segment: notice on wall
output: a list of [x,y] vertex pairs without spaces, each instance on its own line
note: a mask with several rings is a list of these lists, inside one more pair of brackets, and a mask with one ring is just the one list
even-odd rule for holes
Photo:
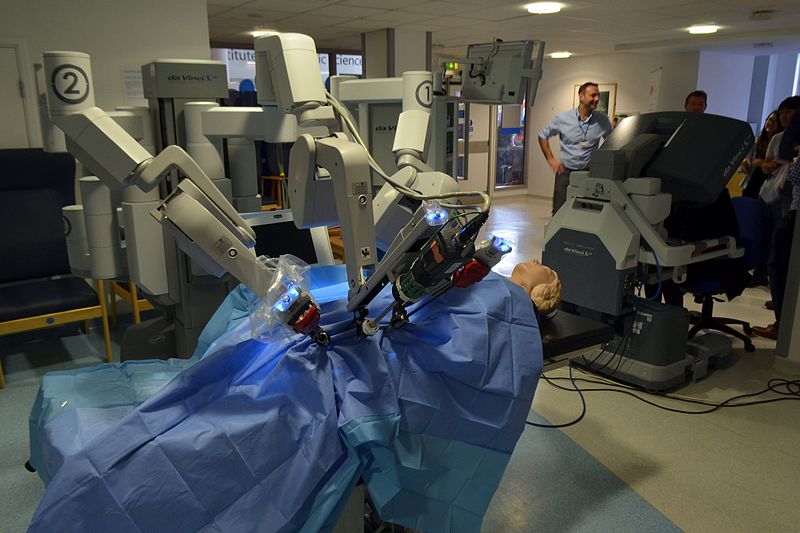
[[123,69],[122,74],[123,83],[127,100],[138,99],[144,99],[143,83],[142,74],[140,69]]

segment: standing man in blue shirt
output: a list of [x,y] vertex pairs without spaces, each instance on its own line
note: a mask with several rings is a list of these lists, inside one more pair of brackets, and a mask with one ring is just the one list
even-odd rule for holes
[[[540,147],[549,165],[555,173],[555,179],[552,211],[553,215],[565,202],[570,172],[588,170],[591,154],[598,148],[600,139],[608,137],[612,130],[609,118],[596,110],[600,97],[598,83],[586,82],[580,86],[578,94],[580,103],[577,108],[560,113],[553,118],[538,134]],[[549,144],[549,137],[559,136],[561,143],[560,159],[555,159]]]

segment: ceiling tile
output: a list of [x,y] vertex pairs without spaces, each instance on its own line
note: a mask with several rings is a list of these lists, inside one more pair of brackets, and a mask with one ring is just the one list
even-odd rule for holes
[[353,19],[365,17],[372,15],[378,15],[387,13],[390,10],[384,9],[377,9],[369,7],[351,6],[346,6],[337,4],[313,10],[312,14],[316,16],[328,16],[328,15]]
[[351,6],[359,6],[379,8],[390,9],[400,9],[425,3],[429,0],[344,0],[340,5]]
[[[528,15],[521,9],[526,1],[494,0],[249,0],[213,0],[208,5],[210,31],[212,35],[232,34],[268,24],[282,31],[316,32],[324,40],[357,40],[359,33],[387,27],[433,31],[434,44],[463,49],[467,43],[489,40],[494,37],[512,40],[524,38],[545,40],[548,50],[567,47],[593,54],[610,51],[619,43],[675,42],[674,49],[686,49],[695,45],[685,29],[693,23],[712,20],[724,26],[718,40],[724,40],[733,33],[763,41],[771,32],[794,33],[786,38],[797,45],[786,44],[788,48],[800,46],[800,32],[794,30],[800,25],[800,13],[795,0],[672,0],[668,3],[658,0],[570,0],[562,13],[551,15]],[[753,7],[767,7],[777,11],[769,21],[749,20]],[[713,44],[714,36],[695,41]],[[259,17],[249,17],[246,13],[256,13]]]
[[376,30],[386,28],[388,23],[377,20],[370,20],[361,18],[363,19],[354,19],[336,25],[336,27],[340,27],[348,29],[357,30],[363,32]]
[[283,12],[272,10],[250,9],[243,8],[241,9],[232,9],[218,17],[231,20],[242,20],[257,24],[275,22],[289,17],[296,16],[296,13],[287,12]]
[[329,6],[331,3],[318,0],[253,0],[242,5],[247,9],[263,9],[267,10],[271,9],[281,11],[298,13],[305,12],[315,9]]
[[534,16],[530,14],[522,7],[518,4],[510,6],[503,6],[487,7],[483,3],[477,10],[470,10],[462,15],[468,18],[478,19],[486,21],[492,21],[513,20],[521,18],[528,20],[533,19]]
[[425,31],[437,31],[451,29],[451,26],[442,21],[439,21],[435,19],[429,19],[431,20],[416,23],[396,25],[394,27],[398,29]]
[[431,18],[430,14],[416,13],[399,10],[389,11],[381,14],[364,17],[362,18],[369,20],[375,20],[384,21],[388,23],[403,24],[411,23],[419,21],[427,20]]
[[289,31],[305,33],[307,29],[311,29],[324,28],[345,22],[351,19],[345,17],[325,16],[320,16],[308,14],[302,14],[290,17],[280,21],[279,28],[283,31]]
[[431,1],[425,3],[412,6],[406,10],[410,12],[435,14],[446,15],[457,14],[463,17],[473,11],[478,10],[480,6],[472,5],[465,5],[456,3],[441,1]]

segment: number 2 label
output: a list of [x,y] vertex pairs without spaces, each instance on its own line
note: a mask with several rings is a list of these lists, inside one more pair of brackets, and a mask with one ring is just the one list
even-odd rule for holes
[[53,92],[58,99],[68,104],[78,104],[84,101],[88,98],[90,89],[88,76],[82,68],[71,64],[63,64],[56,68],[53,72],[51,79],[51,84]]

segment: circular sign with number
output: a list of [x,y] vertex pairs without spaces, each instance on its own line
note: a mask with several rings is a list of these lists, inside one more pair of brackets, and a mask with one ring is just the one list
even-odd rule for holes
[[432,104],[432,96],[433,94],[432,83],[429,79],[419,84],[416,89],[416,98],[418,103],[422,106],[426,108],[430,108]]
[[78,104],[86,100],[89,95],[89,81],[88,76],[82,68],[71,64],[64,64],[56,68],[53,72],[51,82],[53,93],[62,101],[68,104]]

